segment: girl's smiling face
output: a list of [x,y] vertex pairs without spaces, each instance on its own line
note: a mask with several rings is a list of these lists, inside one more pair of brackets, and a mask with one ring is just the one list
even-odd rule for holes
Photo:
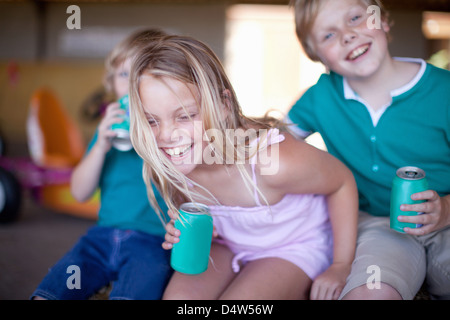
[[349,0],[331,1],[329,0],[325,2],[315,20],[310,37],[310,43],[321,60],[329,69],[348,78],[357,77],[368,77],[378,70],[384,61],[388,53],[387,46],[388,42],[386,34],[389,30],[387,22],[382,21],[380,27],[371,29],[367,27],[367,21],[372,16],[367,13],[367,9],[359,0]]
[[163,76],[158,78],[150,75],[143,75],[140,82],[139,91],[144,110],[145,115],[151,127],[159,149],[173,164],[181,173],[188,174],[195,169],[196,165],[201,162],[203,147],[203,132],[198,99],[196,96],[197,91],[195,86],[183,83],[173,78]]

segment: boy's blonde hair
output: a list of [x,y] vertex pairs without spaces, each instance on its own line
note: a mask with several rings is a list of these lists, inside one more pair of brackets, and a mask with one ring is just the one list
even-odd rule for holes
[[[331,0],[291,0],[290,5],[294,7],[295,15],[295,27],[297,36],[305,52],[312,61],[320,61],[319,57],[316,54],[310,43],[310,34],[316,18],[324,2]],[[359,0],[363,5],[368,7],[372,5],[375,5],[379,7],[381,12],[381,19],[388,22],[388,13],[381,2],[381,0]],[[332,0],[336,2],[340,0]]]
[[[155,28],[145,29],[136,31],[124,39],[115,46],[105,60],[105,72],[103,82],[105,88],[108,94],[115,96],[114,87],[114,75],[117,68],[129,57],[131,57],[137,52],[141,45],[147,44],[151,40],[166,35],[165,31]],[[120,97],[114,97],[115,99]]]
[[[201,188],[210,195],[207,199],[214,200],[213,196],[203,187],[190,180],[178,171],[159,149],[152,129],[144,113],[143,105],[139,94],[141,77],[149,75],[156,78],[168,77],[194,86],[193,96],[196,97],[203,126],[203,136],[214,150],[217,156],[221,157],[224,163],[230,163],[229,156],[233,157],[238,154],[225,148],[236,145],[235,140],[223,142],[207,136],[207,130],[212,129],[218,130],[224,139],[228,139],[227,129],[269,128],[273,125],[271,121],[259,121],[245,117],[242,112],[235,93],[220,61],[210,48],[198,40],[189,37],[172,35],[160,38],[138,52],[131,68],[130,83],[130,133],[132,143],[136,151],[144,159],[143,177],[147,187],[149,200],[161,219],[163,218],[151,186],[152,180],[160,192],[169,208],[175,212],[182,202],[198,200],[204,197],[190,191],[189,185],[194,185]],[[243,164],[236,164],[248,188],[252,182]],[[254,150],[250,150],[247,159]]]

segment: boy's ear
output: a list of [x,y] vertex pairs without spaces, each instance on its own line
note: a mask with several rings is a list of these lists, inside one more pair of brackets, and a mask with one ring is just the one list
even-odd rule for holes
[[389,21],[385,18],[386,19],[382,19],[382,21],[381,25],[382,29],[385,33],[389,33],[390,29],[390,25]]

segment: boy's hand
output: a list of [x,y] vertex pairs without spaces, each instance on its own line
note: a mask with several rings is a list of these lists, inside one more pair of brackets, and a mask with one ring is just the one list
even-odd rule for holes
[[125,111],[121,109],[118,102],[113,102],[107,106],[106,111],[104,116],[100,122],[98,128],[98,134],[97,143],[99,147],[105,152],[109,151],[112,145],[111,143],[111,139],[116,136],[115,132],[111,130],[111,126],[115,123],[120,123],[124,120],[118,116],[124,115]]
[[337,300],[339,297],[345,285],[347,276],[350,274],[351,265],[343,263],[333,263],[326,271],[317,277],[314,281],[311,289],[310,298],[312,300]]
[[410,211],[423,212],[423,214],[415,216],[398,216],[398,221],[416,224],[422,224],[423,226],[419,228],[404,228],[405,232],[412,235],[424,235],[450,225],[450,195],[443,197],[439,196],[436,191],[430,190],[414,194],[410,197],[414,200],[427,200],[426,202],[410,205],[404,204],[400,206],[400,210],[405,211]]

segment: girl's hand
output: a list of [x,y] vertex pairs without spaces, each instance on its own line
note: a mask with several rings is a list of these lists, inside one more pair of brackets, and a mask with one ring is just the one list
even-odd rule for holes
[[109,151],[112,145],[111,143],[111,139],[116,136],[115,132],[111,130],[111,126],[116,123],[120,123],[124,120],[119,116],[125,114],[124,110],[120,109],[120,106],[118,102],[113,102],[107,106],[104,116],[100,122],[98,128],[98,132],[97,143],[98,147],[102,149],[105,153]]
[[350,264],[342,263],[333,263],[327,270],[316,278],[313,283],[310,294],[310,300],[337,300],[339,297],[345,285],[347,276],[350,272],[351,266]]
[[[167,250],[169,250],[173,248],[173,244],[177,243],[181,240],[179,238],[180,234],[180,230],[176,229],[174,226],[175,221],[178,219],[178,213],[175,213],[169,209],[168,214],[171,219],[166,225],[166,229],[165,240],[162,244],[162,247]],[[213,227],[213,239],[217,237],[218,235],[215,227]]]
[[398,216],[398,221],[416,224],[422,224],[423,226],[419,228],[404,228],[405,232],[412,235],[424,235],[442,228],[450,224],[450,196],[440,197],[436,191],[430,190],[413,194],[410,199],[417,200],[428,200],[425,202],[411,205],[403,204],[400,206],[400,210],[405,211],[410,211],[423,212],[423,214],[415,216]]
[[166,229],[165,240],[162,245],[164,249],[168,250],[172,249],[174,243],[178,243],[179,242],[180,230],[176,229],[174,226],[175,221],[178,219],[178,213],[174,213],[172,210],[168,210],[168,214],[171,219],[166,225]]

